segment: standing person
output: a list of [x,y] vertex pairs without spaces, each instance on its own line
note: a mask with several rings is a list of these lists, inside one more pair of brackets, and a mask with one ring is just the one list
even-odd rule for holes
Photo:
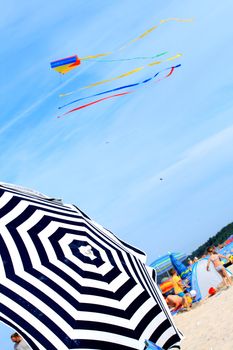
[[188,262],[188,266],[189,264],[188,268],[191,272],[192,270],[194,261],[193,263],[193,259],[192,261],[189,257]]
[[228,287],[232,285],[232,283],[231,279],[228,275],[227,272],[220,259],[223,258],[229,261],[229,259],[225,256],[214,251],[215,250],[211,247],[210,246],[207,250],[209,257],[207,265],[207,271],[209,271],[209,267],[211,262],[212,262],[216,270],[221,276],[226,287]]
[[16,332],[12,334],[11,337],[12,342],[14,342],[15,343],[14,348],[14,350],[32,350],[22,337]]
[[188,263],[190,266],[193,265],[193,262],[189,257],[188,262]]
[[190,306],[186,296],[184,292],[184,289],[181,278],[177,275],[177,273],[175,269],[172,269],[169,271],[172,276],[172,281],[175,295],[177,295],[181,297],[182,299],[182,305],[188,309],[186,310],[190,310]]

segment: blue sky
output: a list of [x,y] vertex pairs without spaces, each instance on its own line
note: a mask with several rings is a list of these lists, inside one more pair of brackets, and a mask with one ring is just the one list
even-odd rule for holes
[[[232,122],[233,102],[233,72],[231,68],[233,56],[232,39],[232,1],[194,0],[187,1],[129,0],[109,1],[105,0],[27,1],[4,2],[1,13],[0,31],[1,51],[0,59],[1,97],[0,101],[1,181],[31,187],[48,195],[63,198],[64,202],[76,204],[92,218],[111,230],[122,239],[144,250],[148,255],[148,263],[168,251],[190,252],[232,220],[233,198],[232,188],[233,176],[233,126]],[[168,57],[182,52],[181,59],[145,69],[129,77],[72,95],[77,98],[147,78],[172,64],[183,64],[170,78],[137,91],[131,95],[107,101],[79,111],[61,119],[57,119],[59,105],[72,99],[61,99],[58,95],[97,81],[110,78],[145,64],[141,61],[107,63],[87,62],[63,77],[49,68],[50,61],[75,54],[82,56],[116,50],[129,40],[133,39],[163,19],[173,17],[195,19],[192,23],[167,22],[142,40],[127,47],[121,54],[117,53],[111,58],[153,55],[168,50]]]

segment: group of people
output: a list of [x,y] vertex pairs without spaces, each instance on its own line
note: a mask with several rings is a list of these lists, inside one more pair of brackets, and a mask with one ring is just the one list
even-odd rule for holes
[[[165,299],[169,307],[172,311],[176,311],[181,308],[185,309],[185,310],[189,311],[192,305],[192,303],[195,299],[196,295],[195,291],[192,290],[188,292],[190,290],[190,286],[182,280],[175,270],[176,269],[172,269],[168,272],[171,276],[171,280],[173,287],[173,293],[169,292],[164,294]],[[228,288],[233,285],[232,279],[229,276],[223,264],[222,258],[230,262],[232,260],[228,257],[218,253],[212,246],[207,249],[207,253],[209,257],[207,262],[207,266],[206,268],[208,272],[210,269],[210,264],[212,263],[215,269],[219,274],[222,278],[223,283],[226,288]],[[189,259],[188,263],[190,267],[199,260],[196,256],[193,260]]]
[[164,296],[167,304],[172,311],[176,311],[182,307],[189,311],[192,305],[192,302],[196,295],[193,293],[188,292],[187,290],[190,286],[178,276],[176,270],[172,268],[169,272],[172,277],[171,278],[171,282],[172,280],[174,294],[167,293],[166,292]]
[[188,261],[189,266],[191,266],[200,259],[196,258],[198,257],[194,257],[194,259],[193,260],[189,258]]

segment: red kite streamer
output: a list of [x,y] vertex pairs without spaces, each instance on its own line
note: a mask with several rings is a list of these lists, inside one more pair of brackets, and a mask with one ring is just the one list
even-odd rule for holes
[[59,116],[56,118],[61,118],[61,117],[73,112],[74,112],[87,107],[100,102],[108,99],[121,96],[129,94],[133,92],[134,91],[129,91],[131,92],[126,92],[118,94],[111,95],[107,97],[96,100],[91,102],[87,104],[85,104],[71,110],[70,110],[62,115],[63,116]]
[[135,83],[122,86],[112,89],[104,91],[94,94],[80,98],[77,99],[67,103],[57,108],[60,109],[64,108],[72,104],[83,100],[86,99],[113,92],[134,87],[139,85],[147,83],[154,79],[162,72],[169,69],[170,70],[168,74],[164,77],[158,80],[159,81],[160,81],[168,77],[173,74],[174,69],[179,67],[182,65],[181,64],[167,68],[164,69],[158,72],[154,75],[153,76],[142,81],[137,82]]
[[[67,112],[56,118],[60,118],[66,115],[87,107],[92,105],[103,101],[108,99],[125,95],[135,92],[132,90],[126,92],[112,95],[93,101],[87,104],[82,105]],[[173,74],[175,68],[179,67],[182,65],[178,65],[170,68],[170,72],[164,77],[160,79],[157,80],[156,83],[161,81],[167,78]],[[142,82],[143,83],[145,83],[153,78],[149,78]],[[132,87],[133,86],[141,84],[142,83],[137,83],[135,84],[131,84]],[[113,89],[113,91],[119,89],[123,88],[125,87],[121,87],[119,88]],[[112,90],[108,91],[102,92],[105,93],[112,91]],[[154,77],[155,77],[160,73],[156,73]],[[72,103],[76,102],[77,101],[73,101]],[[89,97],[85,97],[83,98],[87,98]],[[130,85],[128,86],[129,88],[130,86]],[[88,96],[91,97],[93,96]]]

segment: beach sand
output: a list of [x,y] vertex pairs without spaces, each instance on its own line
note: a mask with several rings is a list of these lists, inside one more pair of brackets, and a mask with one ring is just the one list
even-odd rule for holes
[[[178,314],[174,317],[175,322],[179,330],[184,334],[185,338],[182,342],[181,350],[233,350],[233,327],[232,323],[233,317],[233,286],[228,289],[220,290],[220,292],[213,296],[199,303],[193,305],[193,309],[191,311]],[[233,274],[233,265],[229,269]]]

